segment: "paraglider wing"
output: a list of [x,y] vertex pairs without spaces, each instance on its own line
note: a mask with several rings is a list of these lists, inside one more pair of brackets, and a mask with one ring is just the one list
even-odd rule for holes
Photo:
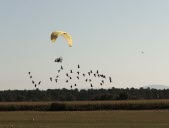
[[71,36],[67,33],[63,33],[62,36],[67,40],[69,47],[72,47],[72,40]]
[[72,39],[70,35],[71,34],[66,33],[68,32],[58,31],[56,31],[52,33],[51,36],[51,41],[54,42],[55,42],[60,35],[62,35],[68,43],[69,46],[72,47]]
[[51,41],[54,42],[55,42],[58,37],[60,34],[60,32],[53,32],[51,35]]

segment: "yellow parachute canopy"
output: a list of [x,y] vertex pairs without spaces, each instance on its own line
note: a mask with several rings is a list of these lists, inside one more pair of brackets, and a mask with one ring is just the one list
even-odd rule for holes
[[68,43],[69,47],[72,47],[72,39],[70,35],[71,34],[66,33],[68,32],[58,31],[56,31],[52,33],[51,36],[51,41],[54,42],[55,42],[57,38],[61,35],[65,38]]

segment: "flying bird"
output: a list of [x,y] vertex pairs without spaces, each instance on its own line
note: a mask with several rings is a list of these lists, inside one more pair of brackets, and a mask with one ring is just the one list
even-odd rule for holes
[[104,80],[102,80],[102,83],[104,83]]
[[52,81],[52,77],[50,77],[50,81]]
[[110,84],[112,81],[111,77],[110,76],[109,78]]
[[103,77],[104,78],[106,79],[106,76],[104,74]]
[[30,80],[32,77],[33,76],[30,76]]
[[78,68],[80,68],[79,64],[78,63]]
[[28,72],[29,76],[31,72]]
[[42,84],[41,83],[41,81],[39,81],[38,85]]
[[57,83],[57,79],[55,79],[56,84]]
[[63,70],[63,67],[61,65],[61,70]]
[[70,69],[70,73],[73,73],[72,69],[71,71]]

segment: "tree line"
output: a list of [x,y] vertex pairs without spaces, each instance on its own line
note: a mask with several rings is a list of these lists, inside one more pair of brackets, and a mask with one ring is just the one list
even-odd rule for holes
[[134,100],[153,99],[169,99],[169,89],[165,89],[161,90],[146,88],[147,89],[141,88],[138,89],[134,88],[125,88],[127,89],[119,88],[114,88],[114,87],[110,89],[92,89],[84,90],[86,89],[77,90],[79,89],[69,90],[64,88],[62,89],[57,89],[39,90],[40,89],[32,90],[8,90],[0,91],[0,102],[8,102],[27,101],[87,101],[106,100]]

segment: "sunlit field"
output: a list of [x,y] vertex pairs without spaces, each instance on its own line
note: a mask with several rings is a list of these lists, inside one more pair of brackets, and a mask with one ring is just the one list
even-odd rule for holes
[[144,111],[82,111],[84,112],[78,111],[74,112],[76,111],[70,112],[71,111],[63,112],[36,112],[32,111],[22,112],[0,112],[0,128],[11,128],[9,127],[18,128],[168,128],[169,126],[169,110],[146,110]]

